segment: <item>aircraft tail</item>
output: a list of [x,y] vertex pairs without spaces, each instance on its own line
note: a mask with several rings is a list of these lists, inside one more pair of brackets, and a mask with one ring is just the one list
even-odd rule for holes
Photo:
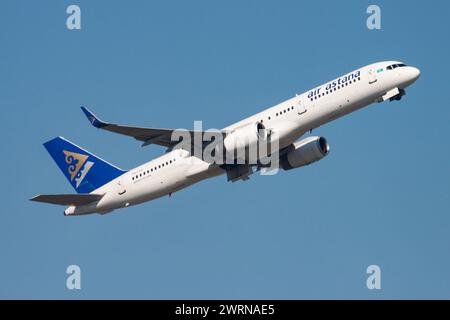
[[89,193],[93,191],[126,172],[90,153],[62,137],[57,137],[43,144],[65,176],[77,193]]

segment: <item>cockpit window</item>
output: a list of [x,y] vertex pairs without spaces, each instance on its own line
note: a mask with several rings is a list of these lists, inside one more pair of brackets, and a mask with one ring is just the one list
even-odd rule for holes
[[399,67],[406,67],[406,65],[402,63],[398,64],[395,64],[391,65],[386,68],[388,70],[392,70]]

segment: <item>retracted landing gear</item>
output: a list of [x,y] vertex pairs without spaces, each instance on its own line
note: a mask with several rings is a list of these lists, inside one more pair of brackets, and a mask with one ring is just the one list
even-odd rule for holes
[[383,96],[379,97],[377,101],[380,102],[386,101],[387,100],[392,101],[396,100],[397,101],[401,100],[402,96],[404,96],[406,93],[404,89],[400,89],[396,87],[386,92]]
[[406,93],[404,89],[399,89],[399,93],[398,94],[394,96],[389,99],[391,101],[395,101],[393,100],[400,101],[402,97],[402,95],[403,97]]

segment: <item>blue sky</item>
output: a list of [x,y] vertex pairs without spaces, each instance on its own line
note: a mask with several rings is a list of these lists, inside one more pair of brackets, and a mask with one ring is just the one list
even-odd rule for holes
[[[0,298],[64,298],[187,299],[210,298],[250,299],[353,298],[450,298],[450,213],[448,208],[450,191],[448,82],[450,49],[448,17],[449,2],[365,1],[24,1],[10,0],[0,3],[0,100],[3,180],[0,188],[2,203],[0,229]],[[161,154],[165,150],[155,146],[142,148],[135,140],[91,128],[78,106],[86,105],[105,120],[151,127],[193,127],[193,120],[202,120],[206,129],[223,127],[363,65],[393,58],[421,68],[422,75],[401,102],[376,104],[313,131],[328,138],[332,154],[312,166],[270,176],[255,175],[247,182],[227,183],[224,176],[206,181],[171,196],[104,216],[63,217],[63,208],[27,201],[37,193],[70,193],[74,192],[41,144],[59,134],[123,168],[131,168]],[[366,7],[375,2],[382,10],[382,30],[370,31],[366,28]],[[81,6],[82,30],[70,31],[66,28],[66,7],[72,3]],[[82,290],[66,290],[66,267],[72,264],[81,266]],[[373,264],[381,266],[381,290],[366,289],[366,267]]]

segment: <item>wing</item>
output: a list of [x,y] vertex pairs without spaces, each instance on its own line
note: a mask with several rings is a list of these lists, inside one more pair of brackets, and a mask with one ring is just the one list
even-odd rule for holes
[[58,194],[56,195],[38,195],[30,199],[32,201],[42,202],[47,203],[54,204],[58,205],[77,206],[88,204],[99,200],[104,196],[97,194]]
[[[172,141],[172,133],[178,129],[147,128],[128,126],[109,123],[105,122],[101,120],[93,114],[90,110],[85,107],[80,107],[85,114],[93,126],[97,128],[105,130],[132,137],[138,140],[143,142],[142,147],[151,144],[155,144],[169,148],[174,146],[180,142],[178,141]],[[188,131],[191,135],[192,139],[195,132],[196,131]]]

